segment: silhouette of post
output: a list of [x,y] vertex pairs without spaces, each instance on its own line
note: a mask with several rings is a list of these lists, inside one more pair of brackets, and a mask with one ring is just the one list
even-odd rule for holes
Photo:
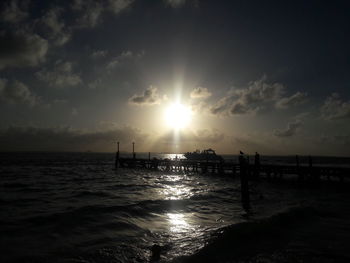
[[316,180],[317,179],[313,172],[313,163],[312,158],[309,154],[308,158],[309,168],[309,176],[310,176],[312,180]]
[[118,168],[119,164],[119,144],[120,144],[118,140],[117,145],[117,149],[115,161],[115,168]]
[[255,164],[254,162],[255,168],[255,176],[256,178],[260,176],[260,156],[258,152],[256,152],[255,155]]
[[298,155],[294,156],[296,157],[296,165],[298,169],[299,167],[299,156]]
[[136,157],[135,150],[135,142],[132,142],[133,147],[132,148],[133,159],[137,158]]
[[313,165],[312,158],[313,157],[309,156],[308,155],[309,166],[311,169]]
[[303,181],[304,178],[302,173],[300,169],[299,156],[297,155],[295,156],[296,160],[296,171],[298,176],[298,180],[301,181]]
[[241,192],[241,199],[243,206],[243,208],[248,209],[249,209],[250,205],[249,188],[248,178],[247,167],[247,162],[242,153],[239,157],[240,171]]
[[151,159],[151,153],[149,151],[148,158],[149,162]]

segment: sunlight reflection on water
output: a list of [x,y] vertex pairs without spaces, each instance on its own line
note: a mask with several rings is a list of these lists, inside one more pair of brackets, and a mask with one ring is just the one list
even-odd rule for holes
[[[161,178],[166,182],[161,186],[163,186],[160,191],[160,195],[166,200],[179,200],[188,199],[194,195],[192,183],[189,185],[185,183],[189,181],[187,180],[185,175],[172,175]],[[191,221],[189,217],[192,216],[186,212],[186,214],[179,211],[174,212],[166,213],[166,220],[168,221],[169,227],[170,232],[179,234],[180,233],[184,233],[189,232],[194,226],[189,223]]]
[[195,194],[191,191],[194,187],[186,185],[183,181],[184,179],[184,175],[173,175],[171,176],[167,176],[165,179],[167,183],[163,184],[162,182],[162,187],[160,191],[161,196],[163,196],[165,200],[174,200],[187,199],[194,195]]
[[189,230],[190,226],[186,220],[185,217],[185,215],[181,213],[167,213],[168,218],[170,226],[170,231],[173,232],[177,233],[180,232],[184,232],[188,230]]
[[165,186],[162,190],[164,197],[167,200],[177,200],[189,198],[194,194],[192,192],[191,194],[191,189],[192,188],[181,185],[171,186],[167,185],[169,186]]

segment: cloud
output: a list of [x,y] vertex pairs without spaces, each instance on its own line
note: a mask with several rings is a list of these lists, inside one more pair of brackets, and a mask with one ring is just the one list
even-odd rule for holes
[[157,88],[151,86],[145,90],[142,95],[134,95],[129,99],[129,103],[141,106],[148,106],[158,104],[160,104],[161,100],[161,97],[159,96]]
[[55,64],[52,71],[50,71],[46,69],[45,68],[35,73],[36,77],[42,81],[46,82],[51,86],[60,88],[62,87],[75,86],[81,83],[82,83],[82,81],[79,75],[75,73],[73,73],[73,66],[71,62],[63,62],[62,60],[58,60]]
[[191,93],[190,92],[190,97],[195,99],[200,98],[207,98],[211,96],[212,94],[209,92],[207,88],[198,87],[194,89],[193,89]]
[[47,53],[48,47],[48,41],[35,34],[31,34],[19,31],[8,33],[0,32],[0,41],[1,45],[0,50],[0,70],[5,68],[18,67],[31,67],[36,66],[43,62]]
[[218,143],[224,140],[225,136],[224,133],[223,133],[216,129],[198,129],[200,130],[193,131],[179,132],[181,133],[177,135],[175,142],[174,140],[174,136],[173,132],[169,132],[160,136],[159,140],[161,143],[170,144],[193,144],[197,143],[201,145],[212,144]]
[[284,89],[284,85],[277,83],[272,84],[266,83],[266,76],[256,81],[250,82],[247,88],[239,89],[232,90],[227,96],[219,100],[210,110],[212,114],[219,115],[229,115],[240,114],[255,113],[264,109],[270,104],[280,99]]
[[29,151],[33,150],[40,151],[84,151],[88,150],[97,151],[110,151],[114,150],[113,141],[117,140],[124,144],[134,141],[141,145],[147,140],[148,136],[147,134],[138,129],[127,126],[123,127],[116,127],[104,130],[88,131],[78,129],[74,129],[70,127],[48,127],[44,128],[38,127],[28,127],[12,126],[7,128],[0,130],[0,143],[2,146],[2,150],[21,151]]
[[100,17],[104,9],[102,2],[98,1],[88,0],[74,0],[72,4],[72,9],[79,12],[80,13],[78,18],[76,22],[78,27],[94,27],[99,23]]
[[202,142],[217,143],[223,140],[225,136],[223,133],[216,129],[202,129],[198,130],[192,135],[193,139],[192,139],[193,141]]
[[344,145],[350,145],[350,136],[348,135],[343,135],[337,134],[335,135],[324,135],[320,137],[320,141],[323,143],[329,143],[333,145],[337,144]]
[[266,83],[266,76],[264,76],[260,79],[249,83],[247,88],[237,89],[231,90],[228,95],[220,99],[217,103],[210,107],[210,112],[215,115],[219,115],[223,116],[243,114],[253,114],[277,107],[277,106],[286,108],[293,105],[296,105],[302,101],[306,95],[305,93],[298,92],[290,97],[283,97],[286,88],[280,83]]
[[129,51],[124,51],[119,55],[118,56],[113,58],[106,66],[106,69],[109,71],[115,68],[115,67],[123,65],[127,63],[128,62],[135,62],[141,58],[143,57],[144,53],[143,51],[138,53],[134,53],[134,52],[127,50]]
[[68,100],[66,99],[56,99],[52,102],[55,104],[64,104],[68,103]]
[[177,8],[183,6],[186,2],[188,0],[164,0],[165,3],[170,6],[174,8]]
[[56,45],[60,46],[66,43],[70,40],[71,35],[69,31],[66,27],[65,24],[60,18],[61,15],[64,10],[61,8],[55,7],[45,13],[45,14],[39,21],[40,25],[43,26],[49,39],[53,40]]
[[131,4],[135,1],[133,0],[109,0],[108,3],[109,1],[108,9],[114,13],[114,14],[118,14],[131,6]]
[[26,85],[19,81],[15,80],[10,82],[6,79],[0,79],[0,100],[8,103],[15,104],[26,104],[30,106],[34,106],[38,101],[38,97],[32,93],[28,87]]
[[274,135],[278,137],[290,137],[296,134],[298,130],[302,125],[302,121],[298,119],[294,120],[296,121],[290,122],[288,123],[286,128],[281,130],[278,130],[278,129],[274,131]]
[[298,92],[293,95],[289,97],[287,97],[281,98],[278,102],[277,100],[276,106],[277,108],[281,108],[283,109],[288,108],[302,104],[306,102],[307,98],[307,93],[303,92]]
[[21,1],[21,2],[14,0],[11,1],[8,1],[3,4],[2,10],[3,10],[0,14],[1,20],[2,20],[6,22],[15,24],[20,22],[27,18],[29,14],[26,10],[22,9],[27,9],[28,5],[27,6],[28,1]]
[[344,102],[340,97],[338,93],[333,93],[332,95],[328,97],[324,103],[321,108],[321,113],[323,118],[327,120],[343,119],[347,119],[350,118],[350,101]]
[[71,115],[73,116],[77,116],[79,113],[77,109],[76,108],[72,108]]
[[108,51],[106,50],[95,50],[97,51],[93,51],[91,55],[92,58],[95,59],[106,57],[106,56],[108,53]]
[[102,80],[101,78],[97,78],[95,79],[92,81],[91,81],[87,84],[89,89],[95,89],[99,88],[102,84]]
[[193,112],[200,113],[207,111],[209,107],[207,102],[205,101],[200,101],[196,100],[196,101],[191,103],[191,109]]
[[79,17],[77,20],[77,27],[95,27],[100,22],[103,12],[111,12],[118,15],[123,11],[129,8],[134,1],[132,0],[106,0],[102,1],[86,0],[74,0],[71,6],[73,10],[79,12]]

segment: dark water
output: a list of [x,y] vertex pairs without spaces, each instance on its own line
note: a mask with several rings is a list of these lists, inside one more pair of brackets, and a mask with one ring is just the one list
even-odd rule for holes
[[[302,220],[316,215],[310,207],[338,207],[334,213],[345,209],[348,204],[348,195],[336,187],[331,190],[319,189],[299,189],[294,184],[272,183],[252,183],[251,188],[252,208],[248,211],[243,209],[240,200],[240,190],[239,181],[228,176],[222,176],[179,174],[126,169],[113,170],[114,154],[74,153],[2,153],[1,157],[0,200],[0,236],[1,262],[149,262],[151,256],[150,247],[155,243],[162,247],[160,262],[195,260],[199,258],[201,253],[214,254],[209,250],[212,245],[223,239],[222,235],[228,235],[232,238],[243,229],[269,229],[272,222],[278,221],[282,228],[277,231],[288,231],[291,222],[278,220],[280,213],[290,216],[301,215]],[[253,239],[268,234],[260,231],[248,233],[244,236]],[[272,162],[289,162],[287,157],[275,157],[268,160]],[[338,220],[348,229],[347,218]],[[344,256],[340,252],[333,256],[340,260]],[[334,158],[340,165],[348,165],[344,161]],[[302,252],[307,246],[301,242],[299,248]],[[281,244],[278,240],[269,246],[271,247]],[[256,226],[257,220],[263,220],[260,224]],[[224,254],[233,254],[226,249]],[[192,258],[182,257],[195,254]],[[338,233],[344,233],[344,227]],[[329,159],[323,163],[333,162]],[[299,220],[293,220],[292,225]]]

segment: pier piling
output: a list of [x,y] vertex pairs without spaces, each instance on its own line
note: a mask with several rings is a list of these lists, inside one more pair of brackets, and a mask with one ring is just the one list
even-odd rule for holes
[[115,168],[117,169],[119,165],[119,140],[117,143],[117,150],[115,160]]
[[244,208],[246,209],[250,207],[249,184],[248,182],[248,178],[247,167],[248,169],[247,161],[242,154],[239,156],[240,172],[241,191],[241,200]]
[[136,159],[135,146],[135,142],[132,142],[133,147],[132,148],[133,159],[135,160]]

